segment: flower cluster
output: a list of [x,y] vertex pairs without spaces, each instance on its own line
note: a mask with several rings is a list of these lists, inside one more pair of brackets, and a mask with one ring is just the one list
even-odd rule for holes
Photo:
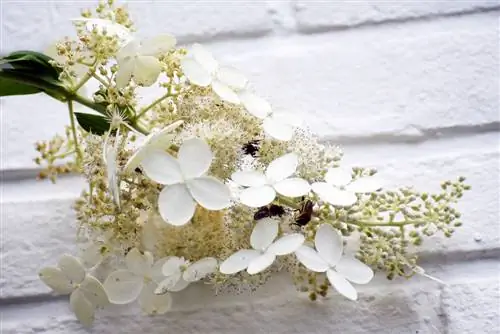
[[[87,180],[88,188],[75,203],[80,236],[88,240],[80,259],[65,254],[56,266],[40,270],[40,278],[57,293],[70,294],[70,306],[82,324],[91,325],[96,309],[112,304],[128,304],[136,301],[146,314],[164,314],[172,308],[174,294],[199,281],[212,285],[218,293],[258,288],[273,272],[284,271],[292,275],[299,291],[308,292],[311,299],[328,295],[330,287],[349,300],[357,300],[356,285],[370,283],[375,271],[385,272],[388,277],[426,275],[417,264],[417,257],[411,246],[421,246],[424,236],[441,230],[448,237],[461,223],[453,205],[468,188],[463,178],[443,183],[443,192],[431,195],[407,188],[385,189],[383,178],[372,169],[360,168],[348,169],[341,164],[341,151],[335,146],[322,143],[289,114],[274,111],[269,103],[249,88],[249,80],[235,68],[221,63],[202,45],[196,44],[187,49],[176,47],[176,38],[167,34],[138,40],[132,32],[132,24],[126,10],[108,2],[74,20],[76,34],[57,44],[50,64],[57,70],[58,89],[50,92],[53,97],[61,91],[70,109],[71,123],[66,140],[60,136],[47,147],[40,144],[38,149],[50,164],[51,178],[58,170],[52,166],[55,156],[74,157],[70,170],[81,172]],[[79,93],[91,79],[101,85],[90,98]],[[141,101],[141,92],[148,88],[159,94],[149,105]],[[105,275],[102,283],[90,273],[98,268]],[[94,113],[76,112],[73,104],[93,109]],[[347,252],[344,243],[360,244],[358,251]]]

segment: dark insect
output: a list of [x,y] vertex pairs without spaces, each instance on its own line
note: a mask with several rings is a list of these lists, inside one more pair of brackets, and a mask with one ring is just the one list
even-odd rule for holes
[[307,200],[302,202],[302,205],[298,212],[295,216],[295,224],[302,227],[308,224],[312,217],[314,204],[311,200]]
[[142,174],[142,172],[140,168],[138,166],[136,169],[135,167],[135,172],[136,172],[140,174]]
[[242,149],[244,154],[250,155],[255,158],[256,156],[257,158],[257,152],[258,154],[260,148],[259,145],[259,140],[253,140],[243,145]]
[[281,206],[272,204],[269,206],[265,206],[258,209],[257,211],[254,215],[254,220],[259,220],[267,217],[271,217],[278,216],[280,217],[285,214],[285,209]]

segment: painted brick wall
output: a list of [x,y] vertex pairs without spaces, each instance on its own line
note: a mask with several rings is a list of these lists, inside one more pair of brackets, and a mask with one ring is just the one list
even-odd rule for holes
[[[131,1],[129,6],[143,36],[165,31],[177,34],[181,43],[203,42],[222,60],[239,68],[249,76],[255,89],[270,100],[277,109],[300,115],[327,140],[343,145],[346,152],[345,163],[377,167],[394,185],[415,184],[425,190],[433,190],[442,178],[466,174],[473,189],[460,205],[465,224],[450,241],[435,237],[427,242],[422,264],[428,271],[448,282],[446,287],[421,278],[389,282],[379,274],[372,284],[362,287],[358,304],[335,297],[314,305],[296,294],[279,276],[254,296],[214,297],[204,287],[194,287],[179,295],[174,311],[165,316],[153,318],[141,317],[134,306],[112,308],[99,314],[93,333],[382,333],[500,333],[499,124],[499,25],[500,2],[487,0],[319,1],[295,0],[243,1],[194,0],[156,1]],[[1,220],[0,333],[86,333],[68,310],[66,298],[54,297],[37,278],[38,268],[52,263],[61,252],[72,252],[75,227],[71,204],[84,184],[79,177],[65,177],[56,185],[32,180],[35,173],[33,141],[49,137],[68,121],[65,107],[40,95],[20,98],[0,99],[1,143]],[[31,48],[42,50],[71,27],[66,18],[76,16],[80,7],[90,3],[82,1],[19,1],[1,0],[1,52]]]

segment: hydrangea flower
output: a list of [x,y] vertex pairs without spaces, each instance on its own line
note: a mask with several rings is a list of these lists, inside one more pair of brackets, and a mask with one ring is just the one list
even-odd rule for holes
[[183,142],[179,149],[177,159],[165,152],[158,150],[150,150],[142,160],[142,167],[146,175],[155,182],[165,185],[158,198],[158,206],[161,217],[168,223],[178,226],[186,224],[193,217],[197,203],[208,210],[220,210],[230,206],[230,191],[228,187],[216,178],[205,175],[208,171],[212,161],[213,155],[207,143],[197,138],[193,138]]
[[183,258],[172,256],[167,259],[162,268],[162,273],[166,278],[161,282],[159,284],[155,292],[157,294],[163,294],[169,291],[176,292],[185,289],[190,283],[198,281],[210,274],[214,273],[216,271],[218,263],[215,258],[209,257],[201,259],[191,264]]
[[122,88],[126,86],[132,77],[137,84],[144,86],[150,86],[155,83],[162,69],[162,63],[156,58],[160,55],[168,51],[174,47],[176,43],[176,39],[170,35],[163,35],[141,41],[133,40],[126,45],[117,53],[116,57],[119,69],[116,75],[116,84],[117,88]]
[[240,192],[240,201],[244,204],[251,207],[261,207],[270,203],[276,198],[276,192],[284,196],[291,197],[297,197],[305,195],[310,191],[310,186],[308,182],[301,178],[291,177],[295,172],[298,165],[298,156],[294,153],[290,153],[282,156],[271,162],[267,168],[265,174],[258,171],[240,171],[233,173],[231,177],[233,181],[241,186],[249,187]]
[[132,248],[125,257],[125,261],[127,269],[114,271],[108,276],[103,285],[108,295],[110,302],[114,304],[128,304],[138,299],[139,304],[144,311],[149,314],[164,314],[171,308],[172,300],[170,294],[157,295],[153,293],[157,287],[157,283],[163,279],[161,269],[166,259],[162,259],[154,263],[153,255],[149,252],[142,253],[136,248]]
[[106,34],[110,36],[114,36],[118,38],[122,45],[123,45],[129,42],[133,39],[131,32],[129,29],[122,25],[109,20],[96,18],[85,18],[81,17],[81,18],[72,19],[73,22],[81,22],[85,23],[85,27],[88,32],[93,32],[94,30],[101,35]]
[[374,176],[369,176],[361,177],[353,181],[351,173],[339,168],[330,168],[325,176],[325,182],[317,182],[312,184],[312,190],[324,201],[336,206],[350,206],[357,202],[358,199],[356,195],[358,193],[369,193],[377,191],[381,188],[380,180]]
[[181,125],[183,124],[183,120],[179,120],[171,124],[158,131],[150,133],[144,140],[142,144],[134,153],[129,159],[124,167],[124,171],[128,172],[132,171],[139,166],[142,160],[147,154],[150,150],[159,149],[166,149],[171,144],[173,137],[172,132]]
[[268,268],[275,261],[276,257],[292,253],[298,249],[304,243],[304,236],[298,233],[294,233],[286,235],[274,241],[278,234],[278,222],[270,218],[265,218],[258,221],[251,234],[250,243],[253,249],[247,249],[239,250],[224,261],[220,267],[220,272],[224,274],[234,274],[242,270],[246,269],[249,274],[256,274]]
[[294,115],[273,112],[270,104],[262,98],[248,91],[244,91],[240,93],[239,97],[242,104],[249,113],[258,118],[263,120],[263,126],[265,133],[278,140],[287,141],[293,137],[294,128],[300,126],[301,122]]
[[353,286],[348,281],[358,284],[367,284],[373,277],[373,272],[371,268],[354,258],[350,258],[342,257],[343,249],[343,241],[339,232],[327,224],[322,224],[316,232],[314,241],[316,250],[303,244],[295,253],[299,261],[308,269],[315,272],[325,272],[330,283],[338,292],[347,298],[353,300],[357,300],[357,293]]
[[213,90],[222,100],[236,104],[240,103],[239,93],[244,90],[247,84],[247,80],[243,75],[233,68],[229,67],[221,67],[210,52],[204,48],[199,44],[194,44],[186,58],[182,59],[181,63],[181,67],[184,74],[189,80],[193,84],[204,87],[211,85]]
[[89,326],[93,323],[95,310],[98,307],[103,307],[110,303],[103,287],[99,281],[94,277],[86,273],[85,269],[81,262],[76,258],[70,255],[65,254],[60,259],[57,267],[46,267],[41,269],[39,273],[40,279],[48,286],[58,294],[70,294],[70,305],[72,310],[80,322],[85,326]]

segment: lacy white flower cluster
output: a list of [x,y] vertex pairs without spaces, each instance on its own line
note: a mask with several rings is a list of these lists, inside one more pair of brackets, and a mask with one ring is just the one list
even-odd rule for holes
[[[300,291],[309,292],[311,300],[326,295],[330,287],[349,300],[358,299],[354,284],[366,284],[374,277],[372,267],[387,271],[389,275],[406,275],[404,265],[414,273],[424,273],[406,253],[405,247],[420,240],[419,232],[405,228],[429,228],[434,221],[447,221],[437,228],[451,234],[448,224],[456,220],[441,217],[439,209],[455,199],[452,195],[426,206],[429,197],[405,190],[383,193],[381,181],[373,170],[359,168],[350,170],[339,167],[340,153],[336,147],[321,144],[289,114],[275,112],[267,101],[253,93],[245,76],[233,68],[219,63],[208,50],[197,43],[188,49],[175,49],[176,39],[169,35],[139,40],[131,34],[129,18],[122,9],[107,9],[100,5],[99,18],[86,17],[75,20],[79,41],[59,44],[54,59],[62,71],[61,76],[76,93],[88,79],[97,80],[100,87],[91,100],[75,95],[75,101],[101,113],[80,123],[69,146],[76,152],[76,165],[88,180],[89,188],[76,203],[77,216],[87,244],[79,258],[64,254],[55,267],[42,268],[40,278],[57,293],[70,294],[70,307],[84,325],[92,325],[96,309],[110,304],[127,304],[136,301],[147,314],[164,314],[171,309],[174,295],[199,280],[211,284],[219,291],[250,288],[263,284],[271,272],[284,271],[293,277]],[[150,104],[139,109],[140,90],[152,85],[165,93]],[[346,254],[344,244],[356,230],[361,236],[361,247],[357,253]],[[83,75],[74,68],[83,64],[89,70]],[[417,213],[423,207],[433,211],[430,215]],[[459,186],[447,184],[459,193]]]

